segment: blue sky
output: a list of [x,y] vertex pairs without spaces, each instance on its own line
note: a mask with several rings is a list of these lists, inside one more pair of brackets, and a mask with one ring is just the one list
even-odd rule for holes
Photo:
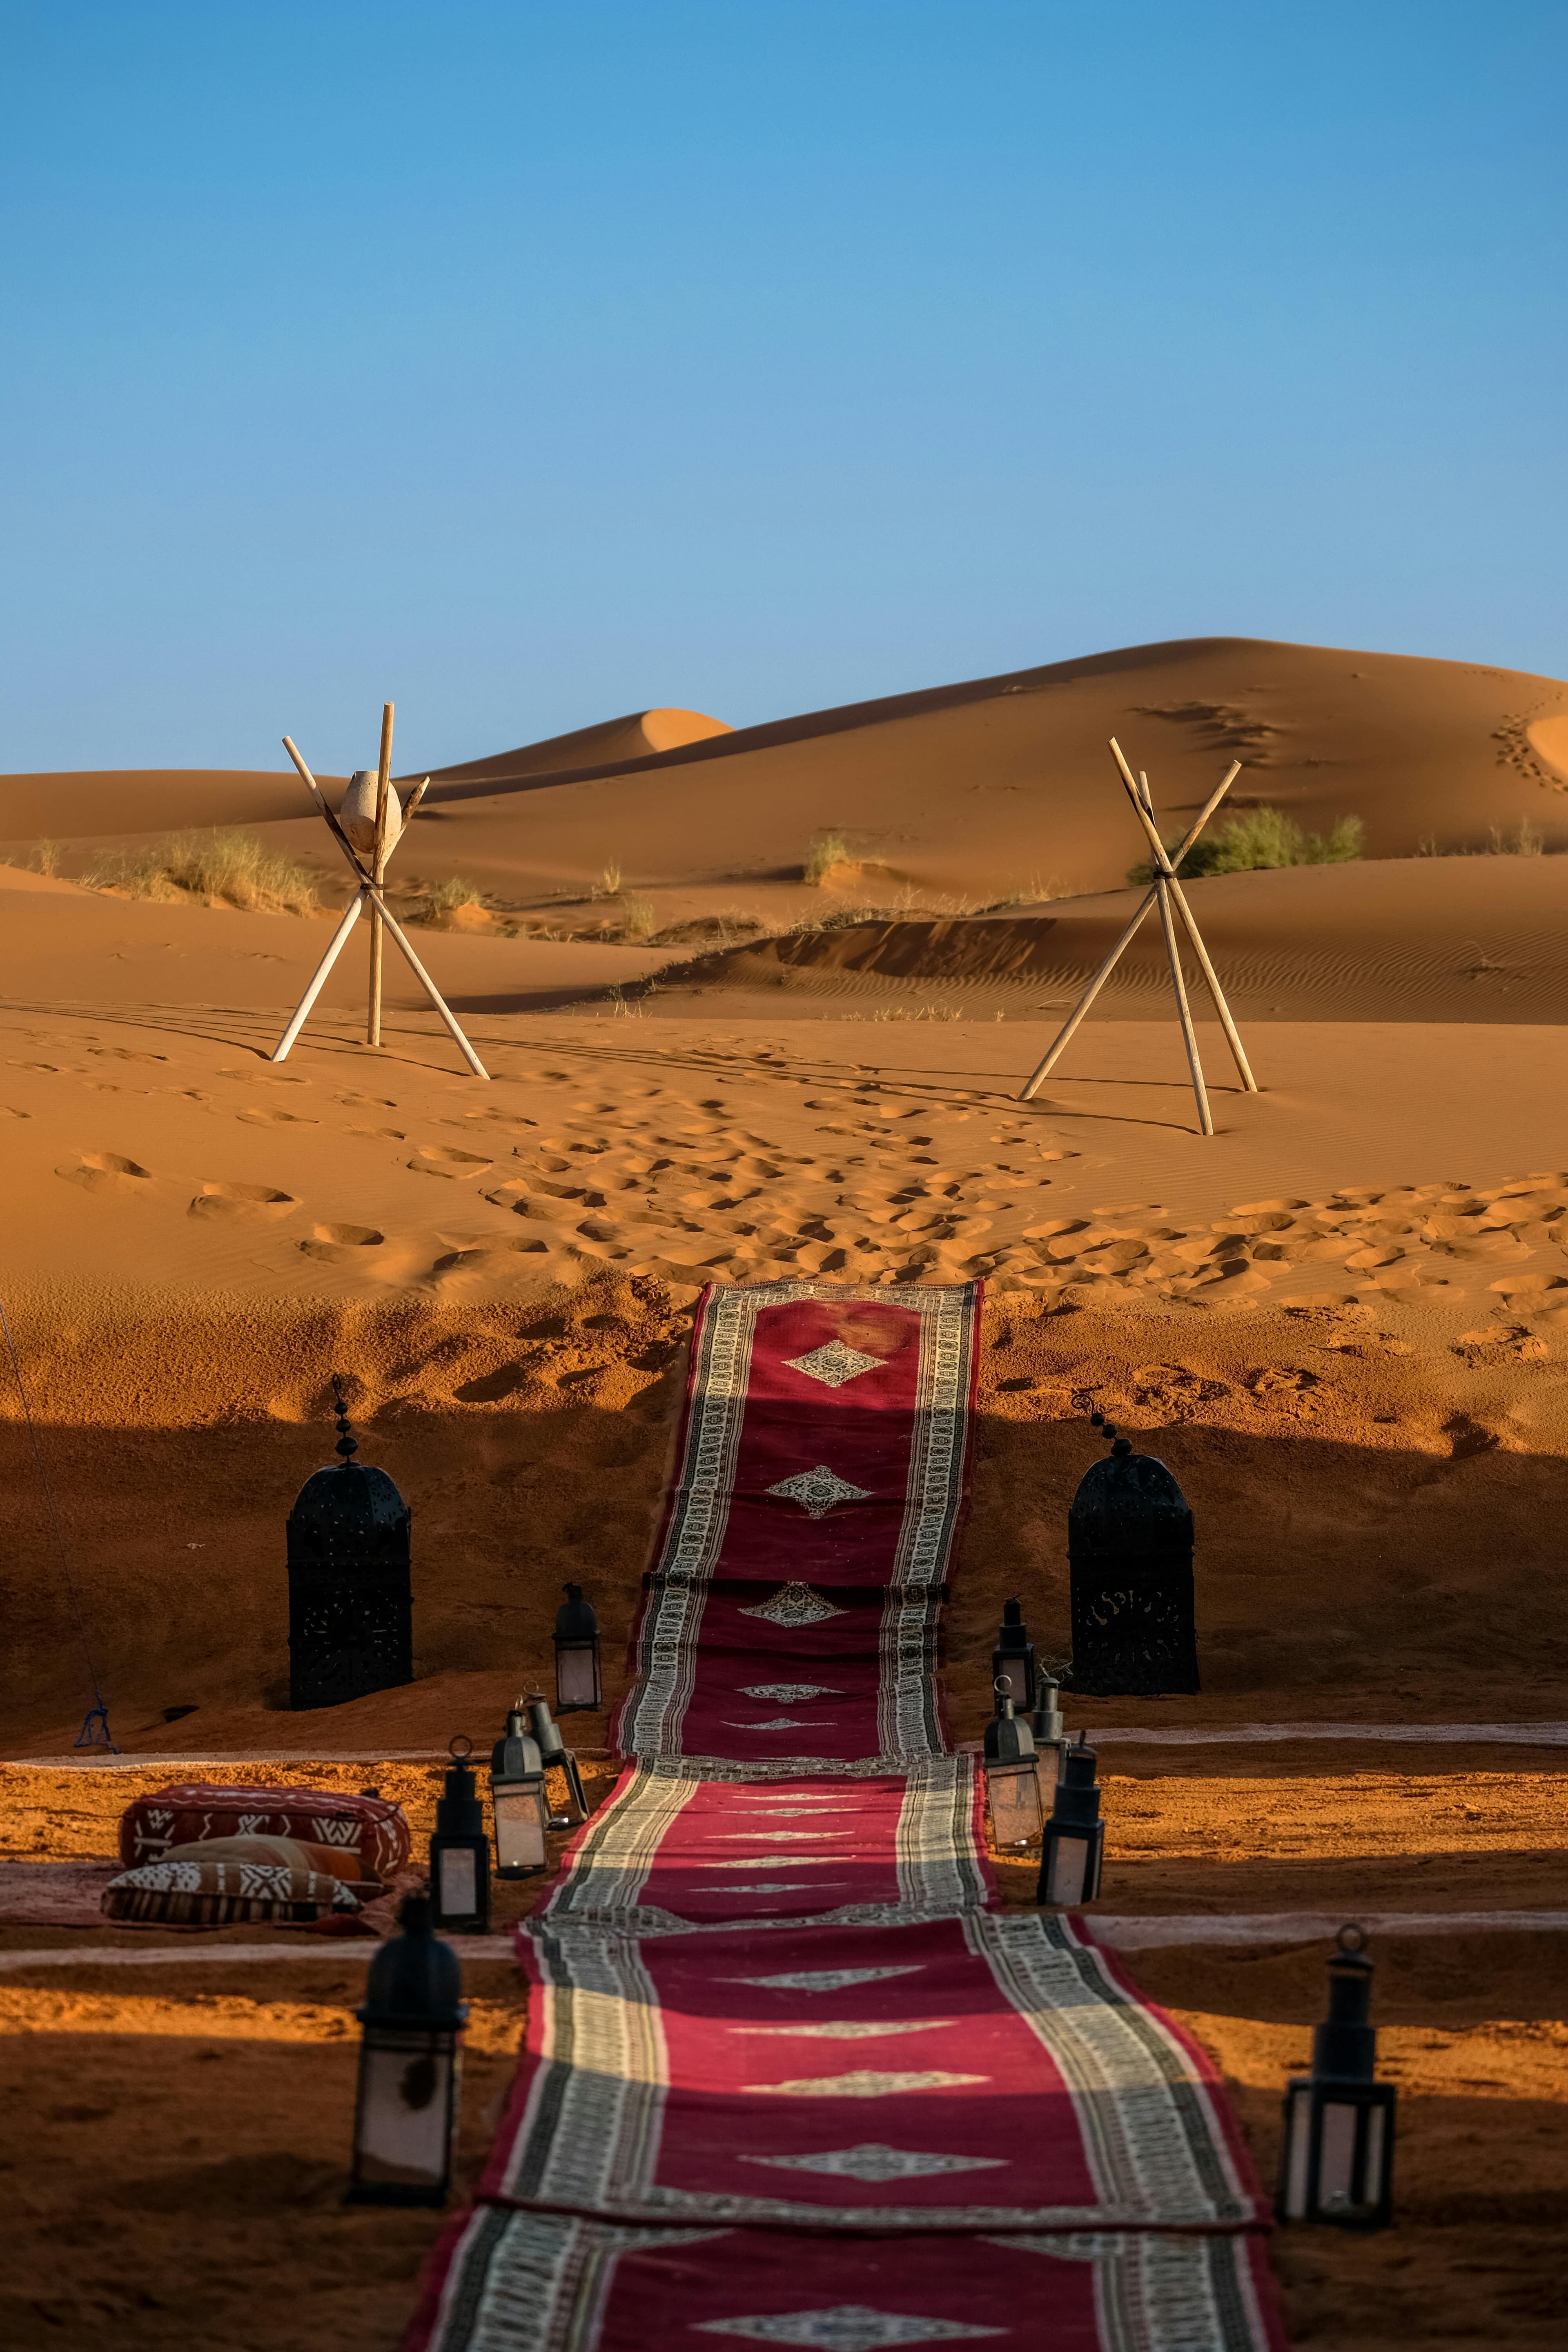
[[1088,0],[8,0],[0,10],[5,654],[0,768],[277,764],[285,727],[326,770],[373,762],[380,700],[397,698],[399,768],[479,754],[654,702],[691,703],[736,723],[1161,637],[1234,631],[1564,672],[1564,85],[1568,15],[1559,2]]

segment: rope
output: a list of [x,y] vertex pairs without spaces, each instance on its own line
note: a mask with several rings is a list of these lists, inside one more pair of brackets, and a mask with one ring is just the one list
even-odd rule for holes
[[[121,1752],[110,1731],[107,1706],[103,1697],[82,1612],[63,1524],[40,1444],[3,1294],[0,1294],[0,1318],[40,1484],[46,1496],[77,1636],[81,1648],[94,1702],[85,1716],[75,1746],[102,1746],[117,1754]],[[95,1723],[100,1727],[101,1738],[91,1729]]]

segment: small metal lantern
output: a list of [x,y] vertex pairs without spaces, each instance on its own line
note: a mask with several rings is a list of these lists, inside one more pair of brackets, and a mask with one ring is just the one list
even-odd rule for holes
[[1131,1442],[1099,1414],[1092,1416],[1111,1444],[1111,1456],[1089,1468],[1077,1490],[1068,1517],[1074,1691],[1100,1696],[1154,1696],[1196,1692],[1200,1688],[1195,1649],[1192,1515],[1173,1474],[1153,1456],[1133,1454]]
[[1026,1845],[1041,1835],[1043,1819],[1035,1746],[1029,1721],[1017,1717],[1005,1678],[998,1677],[997,1685],[1001,1712],[986,1725],[984,1738],[984,1774],[994,1843],[999,1848]]
[[600,1642],[595,1613],[577,1584],[568,1582],[563,1588],[568,1599],[557,1612],[554,1633],[557,1691],[556,1712],[598,1709],[601,1703]]
[[508,1715],[505,1735],[493,1746],[490,1774],[497,1875],[506,1880],[524,1878],[543,1869],[546,1864],[545,1833],[548,1819],[544,1771],[538,1745],[528,1730],[527,1701],[520,1697]]
[[580,1769],[574,1755],[565,1747],[546,1699],[535,1693],[527,1702],[533,1738],[537,1743],[545,1775],[549,1802],[554,1814],[559,1814],[552,1825],[571,1827],[584,1822],[589,1812]]
[[1024,1622],[1021,1601],[1014,1599],[1005,1601],[1002,1623],[992,1660],[994,1685],[1000,1691],[1005,1683],[1018,1715],[1031,1712],[1035,1703],[1035,1653]]
[[1060,1779],[1062,1756],[1068,1744],[1063,1717],[1058,1706],[1059,1685],[1048,1675],[1037,1677],[1035,1704],[1031,1720],[1031,1728],[1040,1770],[1048,1780],[1054,1781]]
[[333,1376],[340,1465],[317,1471],[301,1489],[287,1522],[291,1708],[301,1709],[335,1705],[412,1681],[410,1512],[390,1475],[378,1468],[357,1465],[342,1380]]
[[1105,1825],[1100,1817],[1100,1793],[1095,1781],[1097,1754],[1081,1737],[1065,1749],[1052,1814],[1046,1823],[1037,1899],[1042,1905],[1068,1907],[1095,1900],[1100,1893]]
[[1278,2205],[1279,2219],[1366,2230],[1386,2227],[1391,2221],[1395,2086],[1374,2080],[1375,2030],[1368,2021],[1373,1963],[1364,1957],[1364,1933],[1357,1925],[1341,1928],[1330,1964],[1329,2019],[1315,2028],[1310,2077],[1289,2081],[1285,2094]]
[[430,1887],[435,1926],[454,1933],[484,1933],[488,1929],[489,1910],[489,1846],[475,1776],[468,1762],[473,1742],[459,1735],[448,1744],[454,1760],[446,1776],[444,1795],[437,1801],[436,1827],[429,1848]]
[[460,2081],[460,2031],[466,2016],[457,1955],[433,1936],[430,1902],[420,1895],[405,1899],[398,1915],[402,1932],[384,1940],[370,1962],[364,2003],[356,2013],[363,2027],[355,2113],[352,2180],[344,2201],[404,2206],[442,2206],[448,2195]]

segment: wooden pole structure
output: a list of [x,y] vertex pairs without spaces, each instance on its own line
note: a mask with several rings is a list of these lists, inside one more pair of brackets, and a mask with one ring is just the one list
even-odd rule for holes
[[[384,704],[381,732],[375,812],[375,835],[371,870],[377,888],[383,884],[387,857],[386,831],[394,719],[394,703]],[[372,905],[366,1042],[371,1047],[380,1047],[383,960],[382,916],[378,906]]]
[[[294,766],[305,782],[359,886],[306,992],[270,1058],[280,1063],[291,1050],[325,982],[363,909],[368,907],[374,923],[385,927],[475,1076],[488,1082],[489,1076],[382,896],[381,884],[392,846],[384,844],[384,798],[379,791],[376,843],[379,853],[368,872],[291,738],[281,739]],[[388,780],[392,705],[384,706],[381,782],[384,789]],[[404,812],[404,830],[421,802],[431,780],[426,776],[415,790]],[[379,969],[374,975],[372,1004],[378,1034],[367,1043],[379,1043]]]
[[[1199,1115],[1200,1131],[1205,1136],[1212,1136],[1215,1130],[1203,1073],[1197,1040],[1187,995],[1170,897],[1170,882],[1165,873],[1163,856],[1155,866],[1155,890],[1181,1028]],[[1152,806],[1146,779],[1141,772],[1139,782],[1143,807],[1152,814]]]
[[1184,922],[1246,1091],[1259,1091],[1241,1042],[1240,1036],[1204,942],[1175,872],[1175,866],[1165,849],[1153,819],[1146,776],[1140,771],[1139,790],[1134,787],[1131,772],[1114,737],[1110,741],[1131,802],[1146,833],[1155,867],[1164,869],[1169,895]]
[[[1019,1101],[1031,1100],[1062,1055],[1151,908],[1157,905],[1157,887],[1151,887],[1121,933],[1087,986],[1047,1054],[1020,1090]],[[1173,877],[1242,769],[1239,761],[1233,763],[1199,814],[1169,862]],[[1184,918],[1191,924],[1190,910]]]

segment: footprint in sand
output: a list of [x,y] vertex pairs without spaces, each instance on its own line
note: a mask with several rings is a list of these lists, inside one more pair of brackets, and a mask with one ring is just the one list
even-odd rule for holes
[[110,1192],[132,1193],[150,1180],[151,1172],[132,1160],[114,1153],[83,1153],[75,1160],[57,1166],[56,1174],[93,1192]]
[[326,1263],[352,1262],[357,1251],[382,1245],[385,1235],[374,1227],[342,1223],[322,1223],[315,1226],[310,1236],[299,1242],[298,1246],[304,1255]]
[[31,1117],[30,1113],[7,1105],[0,1105],[0,1117],[26,1119]]
[[139,1051],[118,1046],[89,1045],[89,1052],[97,1056],[130,1062],[165,1064],[169,1057],[148,1051]]
[[191,1201],[187,1213],[195,1217],[225,1219],[273,1220],[286,1215],[300,1204],[295,1198],[283,1191],[265,1185],[215,1181],[205,1183],[200,1193]]
[[307,1115],[298,1115],[284,1109],[267,1107],[248,1107],[236,1115],[241,1123],[272,1126],[283,1124],[320,1124],[319,1120]]
[[414,1171],[452,1179],[477,1177],[491,1168],[494,1160],[442,1145],[426,1145],[420,1148],[406,1165]]

